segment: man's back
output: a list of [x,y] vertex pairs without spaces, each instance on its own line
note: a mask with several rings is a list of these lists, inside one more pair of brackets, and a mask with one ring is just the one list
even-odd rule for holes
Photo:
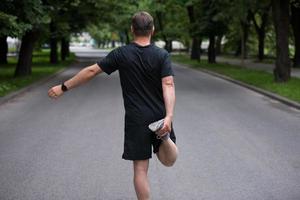
[[114,50],[104,59],[99,62],[99,64],[105,72],[109,74],[116,70],[119,70],[119,72],[122,89],[126,114],[125,115],[125,121],[127,125],[141,124],[148,124],[165,116],[165,109],[162,89],[161,78],[166,76],[173,75],[169,55],[166,51],[157,47],[153,43],[145,46],[141,46],[133,42],[127,45]]

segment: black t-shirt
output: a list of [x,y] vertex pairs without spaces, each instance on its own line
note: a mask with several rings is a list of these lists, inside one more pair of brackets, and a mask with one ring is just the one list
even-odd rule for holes
[[119,74],[124,102],[125,112],[125,125],[145,125],[165,117],[165,109],[163,96],[161,79],[167,76],[174,75],[171,65],[170,56],[167,51],[152,44],[145,46],[141,46],[133,42],[127,45],[117,48],[112,51],[103,59],[97,62],[99,66],[105,73],[110,74],[119,69]]

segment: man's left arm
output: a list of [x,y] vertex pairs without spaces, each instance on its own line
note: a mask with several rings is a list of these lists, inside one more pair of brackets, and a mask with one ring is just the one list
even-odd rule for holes
[[[99,64],[93,64],[95,65],[88,66],[79,71],[77,74],[70,79],[64,82],[64,84],[67,88],[69,90],[83,84],[87,82],[97,75],[98,74],[102,72],[102,69],[97,65]],[[55,99],[59,97],[63,94],[63,89],[62,91],[61,85],[57,85],[48,90],[48,96]]]
[[164,124],[162,128],[160,129],[159,133],[162,137],[163,136],[167,133],[170,133],[171,131],[171,125],[173,117],[175,104],[175,87],[174,80],[173,76],[167,76],[162,78],[162,85],[164,102],[166,111],[166,115],[164,119]]

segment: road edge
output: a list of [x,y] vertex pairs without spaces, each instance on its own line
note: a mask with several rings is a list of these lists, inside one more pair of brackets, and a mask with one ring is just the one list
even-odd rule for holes
[[48,76],[44,77],[39,80],[28,85],[23,88],[8,94],[3,97],[0,97],[0,106],[17,97],[28,91],[29,91],[38,86],[45,83],[63,72],[66,70],[76,62],[74,62],[69,65]]
[[247,88],[256,92],[262,94],[278,101],[282,103],[300,110],[300,103],[297,102],[286,98],[286,97],[281,96],[274,93],[257,87],[240,81],[236,80],[225,75],[214,72],[206,69],[200,68],[194,68],[188,65],[176,62],[172,62],[175,64],[179,65],[192,69],[203,72],[210,75],[223,79],[236,84],[243,87]]

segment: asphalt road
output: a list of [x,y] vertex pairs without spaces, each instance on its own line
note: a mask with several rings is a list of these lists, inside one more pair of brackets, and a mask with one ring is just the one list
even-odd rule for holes
[[[294,109],[249,90],[231,83],[194,70],[174,65],[177,97],[174,124],[174,128],[180,153],[177,163],[171,168],[163,167],[154,156],[151,160],[149,174],[153,200],[300,200],[300,111]],[[47,97],[47,91],[49,87],[69,78],[89,63],[78,63],[53,79],[0,106],[0,200],[127,200],[136,199],[132,181],[132,163],[121,159],[123,144],[123,121],[124,117],[123,102],[117,73],[110,75],[101,74],[87,84],[68,92],[58,100],[52,100]]]

